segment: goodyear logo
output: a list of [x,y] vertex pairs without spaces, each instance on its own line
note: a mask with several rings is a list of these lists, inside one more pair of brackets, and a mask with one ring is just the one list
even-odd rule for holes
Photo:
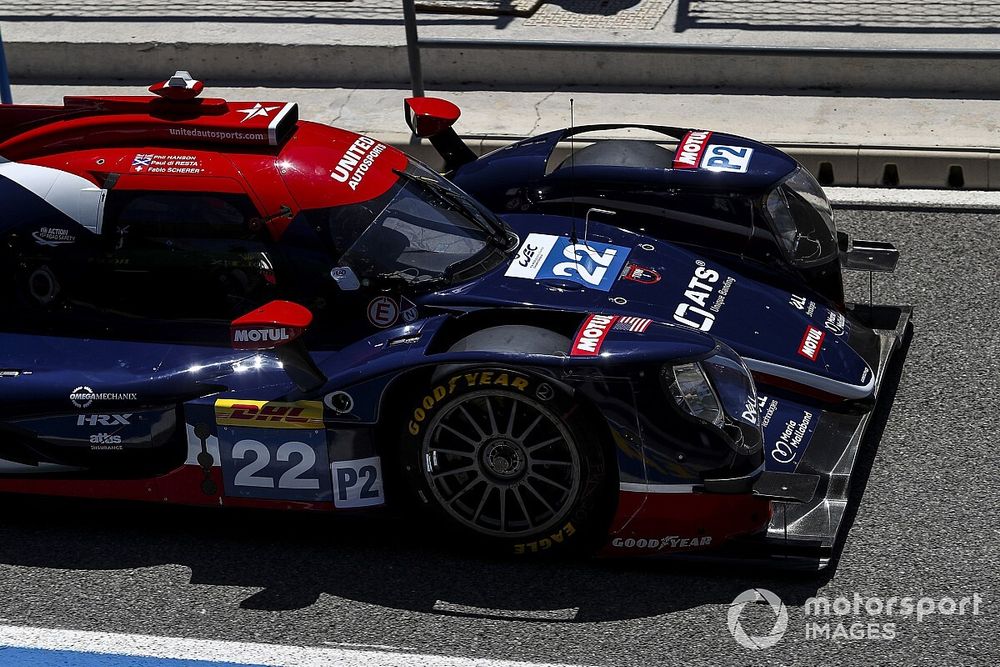
[[291,429],[323,429],[323,403],[318,401],[275,402],[233,399],[218,399],[215,404],[216,423],[221,426],[238,426],[258,428]]

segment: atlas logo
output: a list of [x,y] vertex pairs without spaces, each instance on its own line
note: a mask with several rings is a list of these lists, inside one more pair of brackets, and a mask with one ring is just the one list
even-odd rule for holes
[[692,169],[697,168],[699,164],[706,145],[712,134],[710,131],[691,131],[686,134],[679,145],[673,161],[673,167],[677,169]]
[[278,328],[244,329],[234,329],[233,334],[233,343],[251,343],[272,342],[276,343],[289,340],[290,336],[286,328],[282,327]]
[[709,299],[712,295],[714,289],[713,285],[719,280],[720,274],[716,271],[705,267],[703,262],[699,260],[684,296],[690,303],[680,303],[675,310],[674,317],[675,321],[695,329],[707,332],[712,328],[715,320],[715,315],[707,309]]
[[89,440],[91,444],[121,444],[122,440],[121,436],[108,434],[109,433],[100,433],[92,436],[91,435]]
[[122,414],[105,414],[79,415],[77,419],[77,426],[103,426],[105,427],[130,425],[130,418],[133,413],[126,413]]
[[571,351],[571,356],[597,356],[600,352],[602,344],[610,329],[619,318],[619,316],[611,316],[591,314],[586,320],[576,335]]
[[801,342],[798,350],[798,354],[816,362],[826,333],[814,327],[809,326],[806,331]]

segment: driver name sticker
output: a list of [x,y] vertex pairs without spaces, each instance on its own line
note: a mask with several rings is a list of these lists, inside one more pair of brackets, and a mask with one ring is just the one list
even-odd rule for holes
[[379,328],[387,328],[397,321],[399,314],[399,308],[395,300],[387,296],[380,296],[373,299],[369,304],[367,310],[368,320],[375,326]]
[[723,172],[746,173],[748,170],[753,149],[748,147],[721,145],[713,144],[708,146],[704,153],[700,167],[710,171]]
[[593,241],[572,243],[568,238],[558,236],[532,233],[523,242],[515,258],[504,274],[509,277],[540,280],[562,280],[579,284],[589,288],[608,291],[621,273],[631,249],[625,247]]

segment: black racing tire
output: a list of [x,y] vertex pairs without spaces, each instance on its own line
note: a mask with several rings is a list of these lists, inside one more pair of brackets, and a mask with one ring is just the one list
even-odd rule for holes
[[405,477],[436,524],[459,537],[460,543],[497,553],[520,554],[552,554],[591,551],[605,535],[615,505],[610,492],[615,477],[592,417],[559,386],[543,377],[502,368],[465,367],[433,381],[406,414],[399,455]]

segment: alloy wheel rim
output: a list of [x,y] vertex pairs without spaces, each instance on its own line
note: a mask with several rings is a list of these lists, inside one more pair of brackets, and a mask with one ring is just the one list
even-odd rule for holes
[[441,508],[453,518],[478,532],[501,537],[517,537],[546,531],[565,518],[580,488],[581,470],[579,455],[565,426],[548,407],[529,397],[482,390],[461,397],[430,420],[422,446],[422,471],[430,489]]

